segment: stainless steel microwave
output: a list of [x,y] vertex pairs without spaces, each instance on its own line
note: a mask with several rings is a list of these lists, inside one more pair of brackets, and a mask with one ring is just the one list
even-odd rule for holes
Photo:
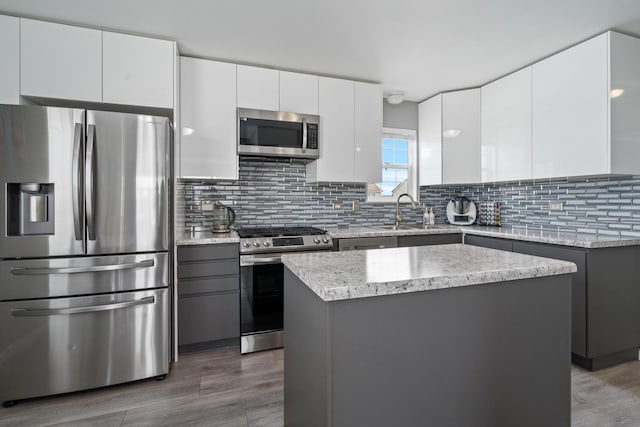
[[238,120],[238,154],[243,155],[293,157],[315,159],[319,157],[318,135],[319,121],[319,116],[306,114],[238,108],[237,112]]

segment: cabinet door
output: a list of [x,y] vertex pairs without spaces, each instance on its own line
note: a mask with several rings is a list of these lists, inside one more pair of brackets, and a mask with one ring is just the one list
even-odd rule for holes
[[227,179],[238,180],[238,163],[236,129],[236,65],[193,58],[180,57],[180,105],[182,129],[180,155],[181,177],[188,178]]
[[28,96],[102,102],[102,31],[27,19],[21,19],[21,94]]
[[376,183],[382,181],[381,135],[382,123],[382,105],[383,97],[381,85],[359,82],[355,82],[355,124],[355,157],[354,182]]
[[20,23],[19,18],[0,15],[0,56],[2,59],[0,62],[0,77],[0,104],[20,104]]
[[418,134],[419,142],[418,146],[419,154],[419,186],[442,184],[442,95],[438,95],[419,104],[419,130]]
[[237,106],[240,108],[245,108],[275,111],[279,111],[279,71],[270,69],[238,65],[237,68]]
[[240,337],[239,306],[240,297],[237,291],[232,293],[206,294],[181,296],[178,301],[178,344],[183,345]]
[[282,111],[318,115],[318,76],[298,73],[279,71],[279,110]]
[[398,247],[418,246],[446,244],[462,243],[462,233],[453,233],[451,234],[443,234],[421,235],[414,235],[398,236]]
[[307,164],[308,179],[317,182],[352,182],[354,178],[354,81],[319,77],[319,104],[320,120],[319,139],[320,159]]
[[481,165],[483,182],[532,179],[531,167],[531,125],[532,121],[531,106],[531,66],[482,87],[481,92]]
[[541,178],[601,174],[609,172],[608,133],[608,37],[606,33],[534,64],[533,68],[533,178]]
[[515,241],[513,243],[513,251],[519,253],[563,260],[573,262],[577,265],[577,272],[572,274],[572,342],[571,351],[583,357],[594,357],[587,353],[587,275],[586,277],[587,266],[586,252],[581,249],[575,249],[544,244],[539,244]]
[[464,243],[466,244],[488,248],[506,251],[512,251],[513,247],[513,242],[510,240],[476,235],[464,234]]
[[480,139],[480,89],[467,90],[445,93],[442,96],[442,176],[443,184],[476,183],[481,182]]
[[169,41],[107,32],[103,32],[103,102],[108,103],[160,107],[158,108],[173,108],[174,70],[174,42]]

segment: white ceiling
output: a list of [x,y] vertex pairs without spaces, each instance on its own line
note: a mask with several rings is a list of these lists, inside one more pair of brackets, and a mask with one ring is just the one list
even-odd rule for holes
[[640,0],[285,0],[0,0],[0,12],[86,26],[178,40],[181,54],[186,55],[383,83],[385,91],[404,90],[410,100],[422,100],[438,92],[478,86],[608,29],[613,29],[640,36]]

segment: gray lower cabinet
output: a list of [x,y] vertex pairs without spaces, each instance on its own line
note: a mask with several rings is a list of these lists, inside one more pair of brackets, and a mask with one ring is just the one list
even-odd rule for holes
[[462,237],[461,233],[457,232],[456,233],[446,234],[415,235],[398,236],[398,247],[421,246],[430,245],[462,243]]
[[240,337],[239,290],[239,244],[217,244],[213,245],[178,246],[178,343],[180,352],[225,346]]
[[483,247],[507,251],[513,251],[513,243],[511,240],[505,239],[482,236],[464,234],[464,243],[473,245]]
[[577,265],[578,271],[572,275],[572,362],[591,370],[595,370],[632,360],[637,360],[640,346],[640,262],[640,246],[615,247],[591,249],[521,241],[465,234],[464,243],[490,248],[569,261]]

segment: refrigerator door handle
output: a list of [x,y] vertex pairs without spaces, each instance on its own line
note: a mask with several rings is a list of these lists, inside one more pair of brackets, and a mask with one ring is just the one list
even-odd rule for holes
[[71,267],[47,268],[23,268],[15,267],[10,269],[11,275],[36,275],[59,274],[87,273],[126,270],[132,269],[154,267],[154,259],[148,259],[139,262],[131,263],[116,264],[95,266]]
[[95,241],[95,223],[94,219],[95,209],[94,195],[95,185],[95,144],[96,132],[95,125],[91,124],[88,127],[88,135],[86,155],[86,172],[87,182],[85,188],[86,211],[86,215],[88,235],[88,240]]
[[83,230],[81,218],[81,211],[80,209],[82,197],[83,180],[81,164],[83,128],[83,123],[76,123],[74,133],[74,141],[72,167],[73,167],[72,176],[72,193],[73,215],[75,235],[75,240],[83,240]]
[[114,303],[80,307],[53,309],[33,309],[15,308],[11,310],[11,315],[15,317],[32,317],[41,316],[64,315],[87,313],[91,313],[103,311],[108,311],[131,307],[141,305],[151,304],[155,303],[155,296],[150,296],[137,300]]

